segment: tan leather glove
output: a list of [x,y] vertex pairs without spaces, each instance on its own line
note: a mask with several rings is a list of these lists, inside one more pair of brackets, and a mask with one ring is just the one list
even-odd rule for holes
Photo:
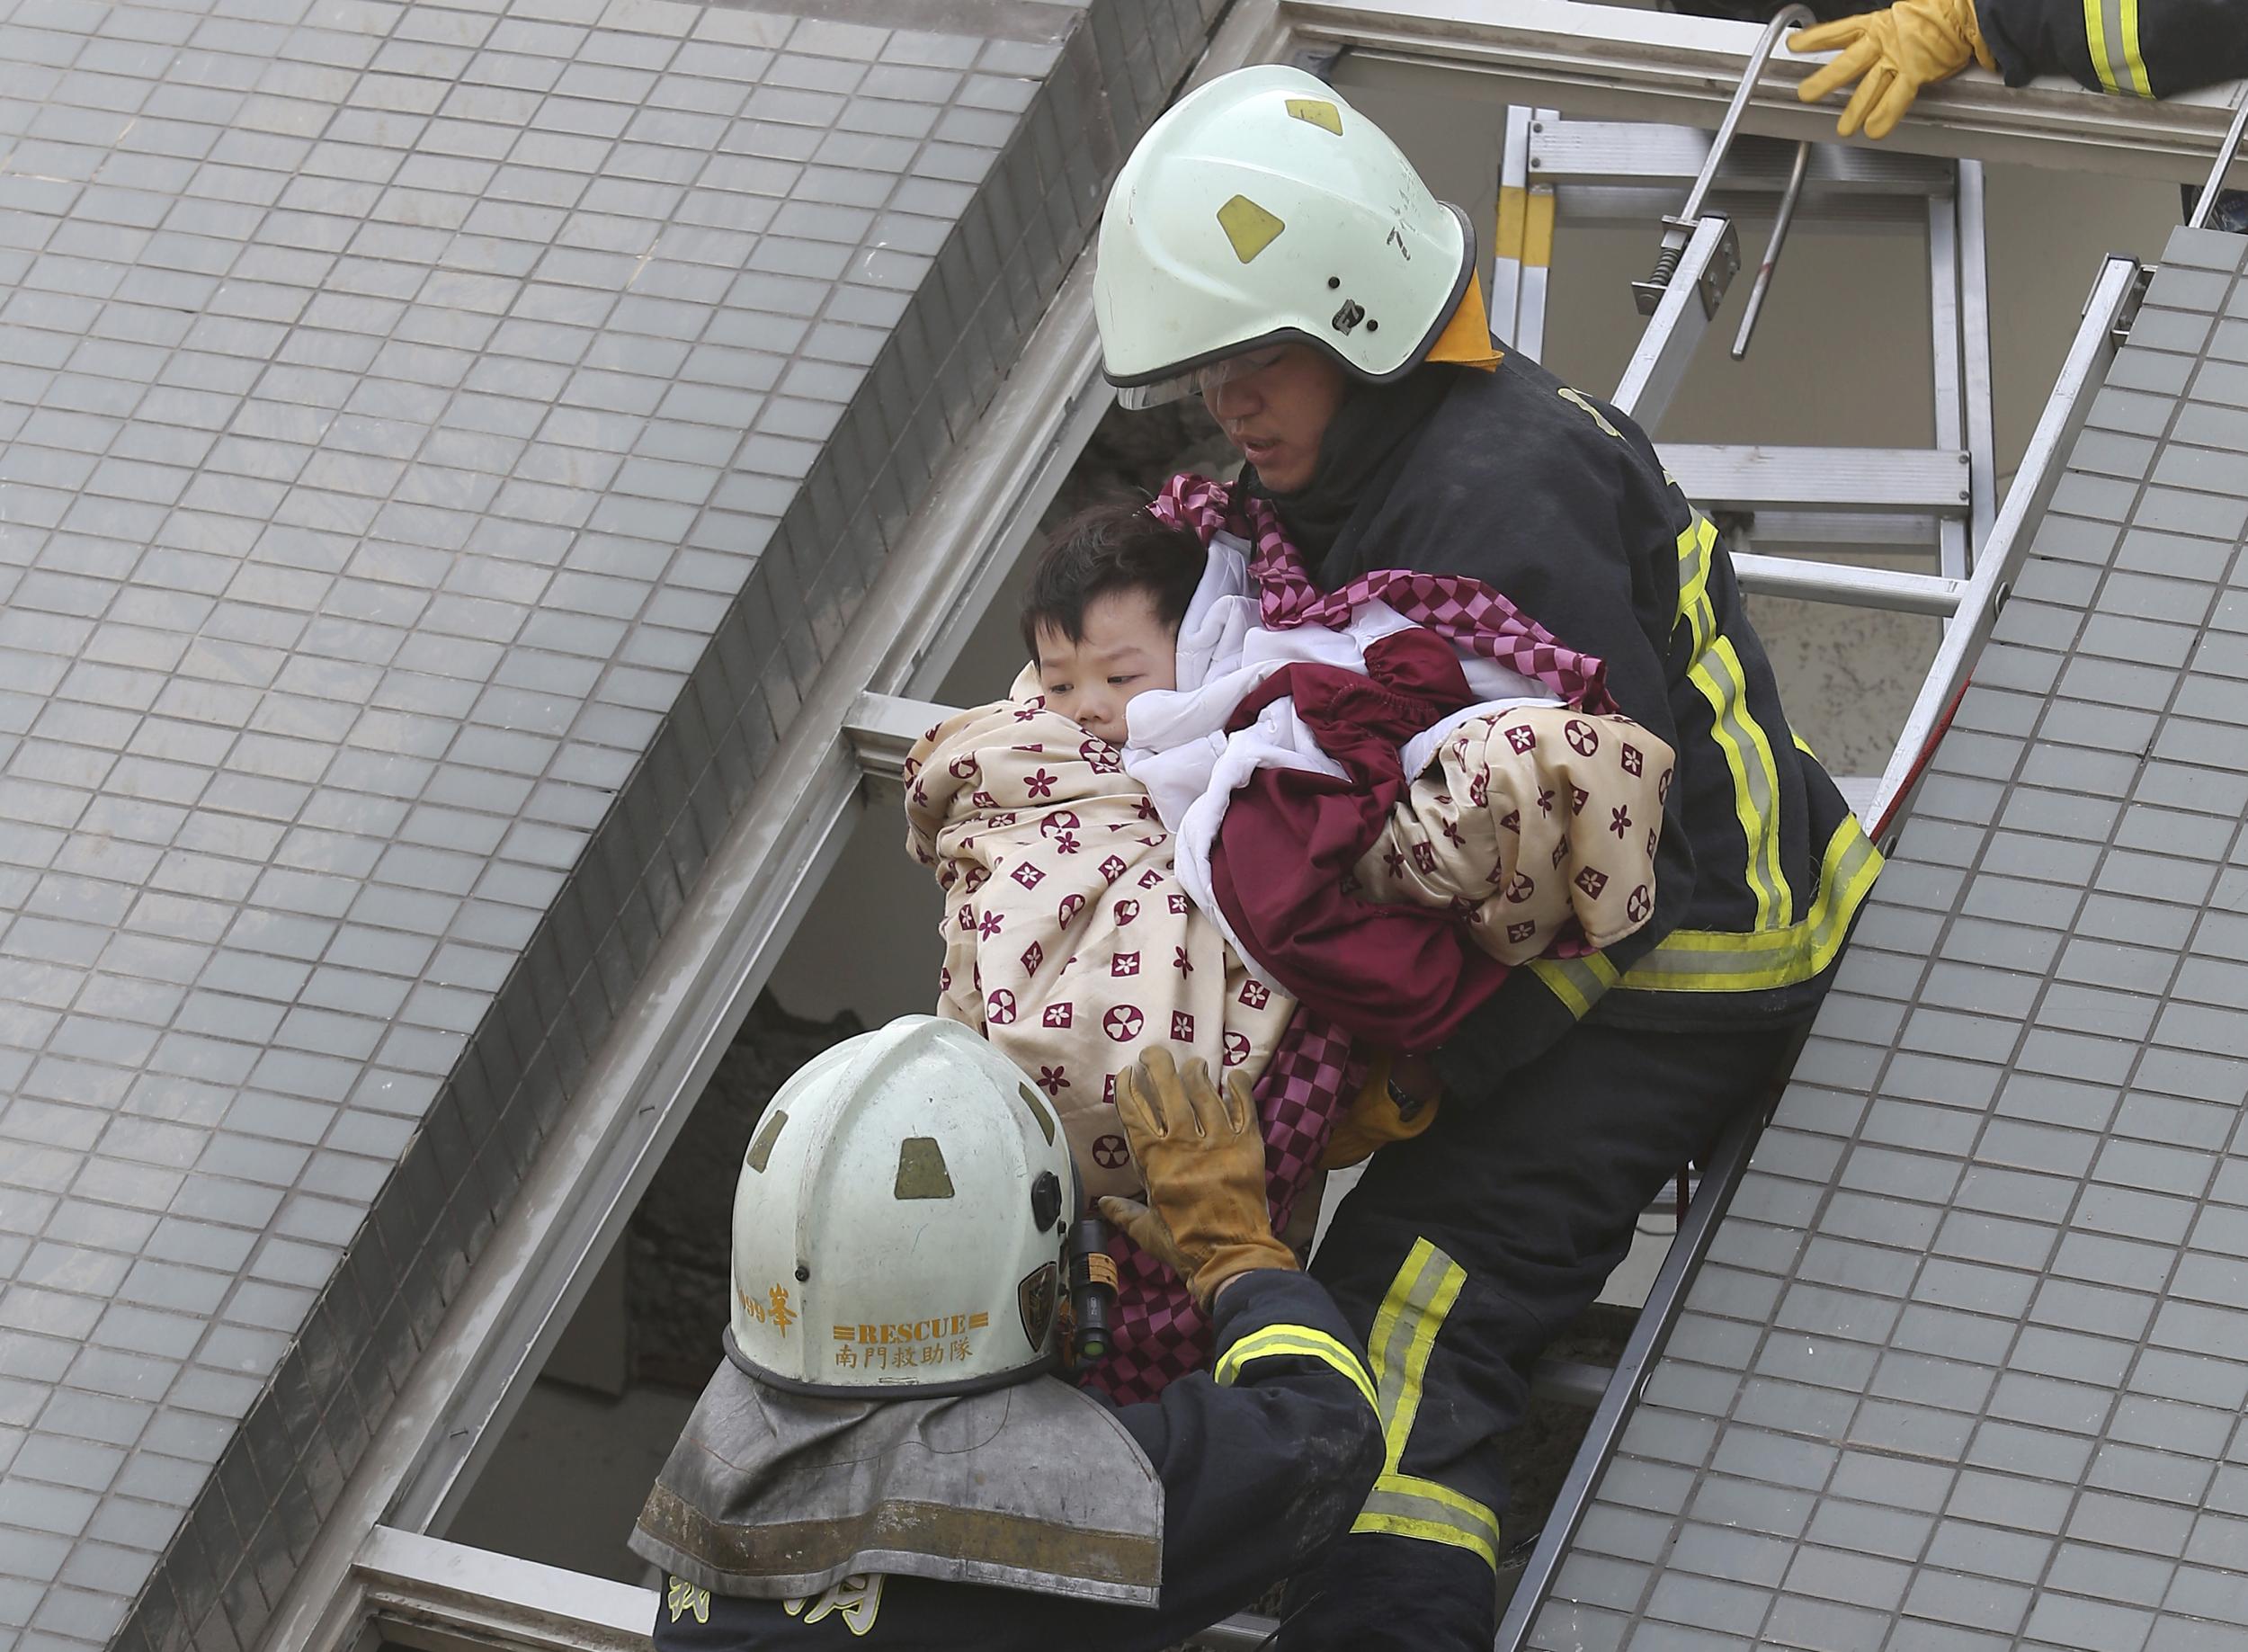
[[1839,49],[1842,55],[1801,83],[1798,94],[1804,103],[1815,103],[1850,81],[1859,82],[1837,124],[1838,135],[1848,138],[1862,128],[1869,138],[1883,138],[1895,128],[1923,86],[1949,77],[1973,61],[1990,70],[1996,63],[1980,32],[1972,0],[1898,0],[1886,9],[1802,29],[1789,37],[1789,50],[1799,53]]
[[[1342,1119],[1336,1121],[1316,1167],[1325,1172],[1360,1164],[1383,1145],[1416,1137],[1433,1122],[1441,1105],[1441,1091],[1414,1101],[1409,1109],[1399,1102],[1391,1084],[1397,1063],[1393,1051],[1382,1050],[1373,1057],[1366,1081]],[[1415,1076],[1414,1082],[1434,1083],[1432,1074]]]
[[1248,1083],[1239,1073],[1229,1076],[1224,1098],[1211,1084],[1205,1063],[1195,1058],[1180,1073],[1167,1048],[1155,1044],[1143,1051],[1137,1065],[1119,1076],[1117,1113],[1146,1181],[1148,1204],[1109,1195],[1098,1202],[1104,1217],[1184,1277],[1195,1299],[1206,1311],[1220,1284],[1243,1272],[1262,1268],[1297,1269],[1295,1255],[1273,1235],[1266,1198],[1264,1146]]

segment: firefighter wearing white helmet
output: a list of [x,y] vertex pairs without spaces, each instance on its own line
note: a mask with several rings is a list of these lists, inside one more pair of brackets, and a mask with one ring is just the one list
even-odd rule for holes
[[1492,1645],[1508,1486],[1506,1455],[1492,1444],[1523,1417],[1530,1372],[1552,1333],[1592,1303],[1655,1193],[1768,1085],[1821,996],[1882,860],[1835,786],[1792,730],[1719,532],[1681,491],[1632,418],[1492,338],[1453,215],[1343,95],[1295,71],[1261,67],[1215,78],[1155,121],[1120,173],[1101,231],[1095,298],[1108,373],[1134,402],[1192,389],[1245,463],[1236,479],[1207,497],[1221,525],[1273,557],[1264,527],[1275,521],[1316,588],[1337,594],[1378,570],[1434,576],[1407,617],[1473,630],[1476,652],[1511,648],[1502,598],[1563,649],[1597,660],[1604,693],[1678,755],[1664,806],[1653,911],[1634,935],[1589,956],[1543,958],[1512,974],[1432,1056],[1450,1100],[1428,1130],[1381,1147],[1338,1210],[1312,1267],[1388,1372],[1413,1373],[1380,1389],[1391,1458],[1348,1538],[1286,1595],[1281,1652],[1462,1652]]
[[1360,380],[1394,380],[1424,360],[1455,313],[1474,276],[1475,240],[1460,210],[1434,198],[1393,141],[1325,85],[1299,70],[1275,64],[1243,69],[1206,83],[1166,113],[1129,156],[1112,187],[1098,241],[1095,304],[1107,374],[1126,407],[1144,407],[1209,388],[1244,363],[1290,342],[1312,344]]
[[1371,1380],[1337,1309],[1269,1229],[1261,1131],[1244,1083],[1219,1095],[1199,1061],[1180,1073],[1159,1045],[1120,1077],[1117,1115],[1147,1180],[1147,1206],[1103,1201],[1143,1245],[1182,1272],[1215,1326],[1215,1369],[1173,1382],[1157,1401],[1120,1408],[1053,1375],[1065,1237],[1080,1213],[1067,1142],[1045,1099],[993,1048],[957,1023],[915,1015],[841,1044],[802,1068],[774,1097],[744,1153],[734,1219],[733,1299],[723,1358],[645,1505],[629,1546],[669,1574],[654,1629],[658,1652],[858,1645],[947,1650],[1162,1648],[1244,1605],[1340,1538],[1382,1461]]

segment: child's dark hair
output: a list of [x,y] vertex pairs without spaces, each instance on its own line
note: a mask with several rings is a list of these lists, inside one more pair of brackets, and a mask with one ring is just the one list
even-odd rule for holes
[[1093,506],[1070,518],[1048,538],[1021,599],[1021,623],[1025,647],[1035,659],[1039,629],[1055,630],[1074,642],[1083,639],[1085,608],[1097,597],[1131,589],[1147,592],[1163,622],[1174,634],[1184,618],[1208,561],[1201,542],[1191,531],[1161,522],[1140,505],[1120,503]]

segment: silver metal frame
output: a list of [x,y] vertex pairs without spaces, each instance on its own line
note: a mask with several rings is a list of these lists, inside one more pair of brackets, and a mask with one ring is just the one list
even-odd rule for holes
[[2212,213],[2218,195],[2226,185],[2228,172],[2239,154],[2244,137],[2248,137],[2248,95],[2244,95],[2242,105],[2227,130],[2209,174],[2187,220],[2195,228],[2206,227]]
[[1962,581],[1948,577],[1840,564],[1827,565],[1799,559],[1737,553],[1731,558],[1741,589],[1754,594],[1769,594],[1887,612],[1929,615],[1949,621],[1958,609],[1965,586]]
[[2106,260],[2089,296],[2082,323],[1972,576],[1961,592],[1956,621],[1947,630],[1885,772],[1870,819],[1878,820],[1895,811],[1934,735],[1966,683],[1972,665],[2030,548],[2026,528],[2041,516],[2062,475],[2067,452],[2089,413],[2092,398],[2118,348],[2118,323],[2134,297],[2143,269],[2136,259],[2116,255]]
[[[1700,169],[1678,215],[1663,219],[1665,230],[1655,271],[1647,281],[1635,284],[1635,293],[1642,315],[1653,315],[1659,306],[1672,272],[1702,218],[1719,169],[1727,158],[1745,110],[1782,34],[1792,25],[1815,21],[1808,5],[1793,3],[1776,11],[1753,46]],[[1790,202],[1799,185],[1799,176],[1792,177],[1787,194]],[[1799,153],[1796,173],[1799,173],[1803,157]]]
[[1966,445],[1969,453],[1984,459],[1969,469],[1968,544],[1971,557],[1980,557],[1994,525],[1997,475],[1992,363],[1985,165],[1979,160],[1960,159],[1956,168],[1960,317],[1964,355],[1962,371],[1966,399]]
[[[1930,273],[1933,442],[1938,449],[1959,451],[1966,436],[1961,338],[1960,204],[1956,194],[1949,200],[1931,201],[1927,210],[1927,247]],[[1944,518],[1938,523],[1938,567],[1943,577],[1964,579],[1969,569],[1968,523],[1962,518]]]
[[352,1567],[352,1594],[387,1642],[427,1652],[646,1652],[660,1599],[656,1592],[379,1525],[370,1532]]
[[1737,247],[1728,219],[1715,213],[1700,218],[1682,249],[1611,401],[1652,435],[1688,371],[1714,316],[1725,285],[1737,269]]

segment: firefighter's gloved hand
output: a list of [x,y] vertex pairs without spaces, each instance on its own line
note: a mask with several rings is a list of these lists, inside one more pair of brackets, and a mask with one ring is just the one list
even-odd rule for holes
[[1799,85],[1798,96],[1805,103],[1816,103],[1834,89],[1854,81],[1857,87],[1837,122],[1838,135],[1849,138],[1862,128],[1869,138],[1884,138],[1896,125],[1923,86],[1950,77],[1974,61],[1989,70],[1996,64],[1980,32],[1972,0],[1898,0],[1887,9],[1798,30],[1788,38],[1790,50],[1799,53],[1838,49],[1842,55]]
[[1108,1196],[1099,1201],[1102,1215],[1184,1277],[1197,1302],[1206,1309],[1221,1284],[1240,1273],[1261,1268],[1296,1269],[1295,1255],[1273,1235],[1266,1198],[1264,1146],[1248,1083],[1240,1074],[1230,1075],[1222,1098],[1200,1059],[1191,1060],[1182,1075],[1167,1049],[1156,1044],[1143,1051],[1137,1065],[1119,1076],[1117,1113],[1146,1180],[1147,1204]]
[[1433,1122],[1440,1107],[1441,1086],[1428,1058],[1380,1049],[1372,1058],[1365,1082],[1343,1117],[1336,1121],[1316,1167],[1321,1171],[1334,1171],[1361,1163],[1383,1145],[1419,1136]]

